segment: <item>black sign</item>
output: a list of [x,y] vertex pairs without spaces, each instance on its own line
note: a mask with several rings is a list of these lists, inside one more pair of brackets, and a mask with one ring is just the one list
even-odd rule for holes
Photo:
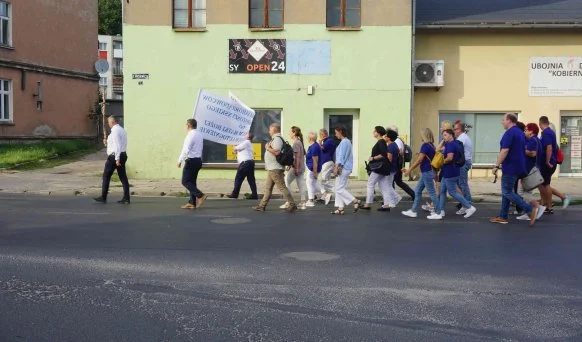
[[286,39],[229,39],[229,73],[285,73],[286,67]]
[[132,74],[132,79],[136,79],[140,80],[149,79],[149,74]]

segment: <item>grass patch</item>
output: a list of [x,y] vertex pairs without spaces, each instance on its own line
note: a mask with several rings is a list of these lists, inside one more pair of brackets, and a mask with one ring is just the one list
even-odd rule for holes
[[53,141],[25,144],[4,144],[0,145],[0,169],[5,168],[20,170],[27,170],[52,167],[64,164],[73,161],[86,154],[100,150],[97,144],[84,140],[64,140],[62,141]]

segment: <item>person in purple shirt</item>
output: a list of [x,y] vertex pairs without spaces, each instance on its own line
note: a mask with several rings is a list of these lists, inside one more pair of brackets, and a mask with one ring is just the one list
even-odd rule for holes
[[310,132],[308,136],[308,142],[309,146],[306,155],[307,178],[308,200],[306,203],[306,207],[315,207],[315,194],[322,191],[317,181],[318,175],[322,170],[322,160],[321,156],[322,154],[320,145],[317,142],[317,134],[314,132]]
[[321,149],[321,159],[322,169],[320,174],[321,176],[321,187],[323,190],[322,197],[325,201],[325,204],[328,205],[331,199],[331,195],[334,190],[334,184],[331,178],[332,172],[334,168],[335,164],[335,156],[336,144],[333,138],[329,136],[327,129],[320,129],[319,134],[320,140],[319,145]]
[[545,116],[541,116],[539,120],[539,126],[542,131],[541,136],[541,142],[542,146],[539,160],[540,166],[540,171],[544,179],[544,182],[540,188],[542,202],[547,206],[546,213],[553,214],[552,196],[555,195],[562,199],[564,209],[569,206],[570,201],[569,197],[556,189],[551,187],[551,179],[557,167],[557,139],[555,133],[550,127],[549,119]]
[[491,223],[507,224],[510,204],[512,201],[530,216],[530,227],[541,216],[537,207],[533,207],[514,191],[514,185],[517,180],[526,175],[526,169],[525,150],[526,148],[524,132],[517,127],[517,115],[513,113],[506,113],[503,118],[502,124],[506,130],[500,142],[500,149],[493,172],[495,176],[501,167],[502,173],[501,181],[502,199],[501,209],[499,216],[490,219]]
[[389,162],[389,170],[390,174],[387,176],[389,185],[387,189],[388,190],[389,208],[394,208],[401,201],[402,197],[398,195],[394,188],[394,178],[400,164],[398,158],[399,158],[400,150],[398,146],[395,141],[398,137],[398,134],[392,130],[386,129],[386,133],[383,137],[388,147],[387,150],[387,158]]
[[469,218],[476,212],[476,208],[461,195],[457,191],[457,186],[460,175],[460,167],[457,166],[455,162],[457,156],[461,151],[459,145],[455,140],[454,130],[450,129],[446,129],[443,133],[444,145],[444,150],[443,154],[445,159],[444,164],[441,170],[442,178],[439,198],[440,202],[439,206],[441,211],[440,216],[444,217],[446,201],[447,197],[446,194],[448,190],[449,195],[459,202],[465,210],[464,218]]

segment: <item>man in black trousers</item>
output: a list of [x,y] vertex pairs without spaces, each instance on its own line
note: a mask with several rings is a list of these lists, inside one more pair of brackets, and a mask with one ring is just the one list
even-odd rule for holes
[[[399,167],[395,174],[394,178],[393,187],[395,188],[394,184],[396,184],[410,196],[413,202],[415,198],[415,192],[403,181],[402,177],[403,175],[401,170],[404,166],[404,142],[398,137],[395,142],[398,146],[400,151],[398,158],[399,158]],[[398,128],[395,126],[391,126],[388,128],[398,134]]]
[[110,181],[114,171],[117,170],[118,175],[123,187],[123,198],[117,203],[124,204],[129,204],[130,202],[129,184],[126,172],[125,166],[127,159],[126,149],[127,147],[127,136],[125,131],[118,123],[117,118],[109,115],[108,122],[111,131],[107,139],[107,153],[108,157],[104,167],[102,186],[102,196],[93,199],[100,203],[106,203],[109,189]]
[[182,206],[183,209],[195,209],[200,207],[208,197],[197,188],[197,177],[199,172],[202,167],[203,137],[197,130],[197,121],[194,119],[188,119],[186,123],[186,128],[188,133],[184,141],[183,148],[179,157],[177,165],[179,169],[184,162],[184,166],[182,176],[182,185],[187,188],[190,193],[189,202]]
[[247,199],[258,199],[257,189],[255,177],[255,165],[253,151],[251,142],[253,138],[252,133],[248,133],[246,140],[240,144],[233,147],[234,150],[237,155],[237,160],[239,164],[235,178],[234,188],[231,194],[227,195],[228,198],[238,198],[241,186],[245,178],[247,179],[251,190],[251,196]]

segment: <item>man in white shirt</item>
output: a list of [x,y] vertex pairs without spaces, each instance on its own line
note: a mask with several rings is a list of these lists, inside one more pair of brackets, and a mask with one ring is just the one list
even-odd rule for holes
[[[394,180],[392,186],[394,189],[396,184],[410,196],[413,202],[415,198],[415,192],[403,181],[402,176],[402,168],[404,168],[404,142],[398,137],[395,141],[399,149],[399,166],[394,176]],[[391,126],[387,129],[393,131],[398,134],[398,130],[397,126]],[[400,200],[402,198],[399,196]]]
[[200,207],[208,197],[197,188],[197,177],[202,165],[203,139],[201,134],[197,132],[197,121],[194,119],[188,119],[186,123],[187,134],[183,144],[183,148],[178,159],[177,167],[180,168],[184,162],[184,166],[182,176],[182,185],[187,188],[190,193],[189,202],[182,206],[183,209],[195,209]]
[[107,139],[107,158],[103,174],[102,189],[102,196],[93,199],[100,203],[106,203],[109,190],[110,181],[114,171],[117,170],[118,175],[123,187],[123,198],[117,203],[124,204],[129,204],[130,202],[129,184],[126,172],[125,166],[127,159],[126,148],[127,150],[127,138],[125,130],[118,124],[117,118],[109,115],[108,122],[111,131]]
[[[460,169],[459,186],[465,199],[470,203],[472,203],[472,198],[468,181],[468,175],[469,171],[472,167],[472,155],[473,149],[472,142],[470,138],[466,133],[466,125],[461,122],[457,122],[454,127],[454,130],[457,140],[463,143],[465,159],[465,165]],[[459,208],[458,215],[464,214],[463,208]]]
[[278,163],[276,156],[281,153],[281,150],[283,146],[283,139],[281,135],[281,129],[279,124],[270,124],[269,131],[272,140],[265,145],[265,153],[264,157],[265,163],[265,167],[267,171],[267,176],[265,188],[265,192],[262,199],[258,205],[252,208],[257,211],[264,211],[271,197],[273,188],[276,185],[289,205],[284,210],[288,212],[293,212],[298,209],[290,192],[286,186],[284,178],[284,167]]
[[226,196],[229,198],[238,198],[241,186],[246,177],[251,190],[251,196],[247,199],[258,199],[257,189],[255,177],[255,164],[253,154],[253,150],[251,142],[253,138],[253,134],[249,132],[246,140],[238,145],[234,146],[234,151],[237,155],[237,160],[239,164],[235,178],[234,188],[231,194]]

